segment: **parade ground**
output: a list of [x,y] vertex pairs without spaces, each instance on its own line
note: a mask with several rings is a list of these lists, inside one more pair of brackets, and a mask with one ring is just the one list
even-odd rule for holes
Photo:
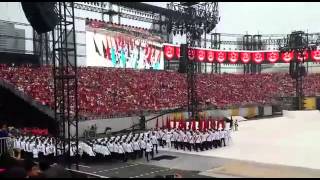
[[[137,173],[140,175],[128,175],[128,177],[143,177],[144,174],[151,175],[158,173],[165,174],[177,172],[186,176],[197,177],[198,175],[204,177],[320,177],[320,156],[317,155],[320,151],[320,146],[317,141],[320,137],[320,111],[300,111],[291,112],[285,111],[282,117],[267,118],[240,122],[238,131],[232,133],[232,142],[225,147],[201,152],[187,151],[164,148],[160,148],[160,153],[154,156],[157,158],[148,162],[144,159],[132,162],[136,166],[124,166],[128,169],[140,166],[143,171],[149,171],[151,172]],[[92,172],[100,175],[104,172],[113,172],[111,171],[96,170],[97,165],[93,165],[92,169],[83,167],[82,170]],[[151,168],[160,169],[159,171],[153,172]],[[167,156],[172,158],[160,158]],[[109,177],[114,174],[108,174]]]

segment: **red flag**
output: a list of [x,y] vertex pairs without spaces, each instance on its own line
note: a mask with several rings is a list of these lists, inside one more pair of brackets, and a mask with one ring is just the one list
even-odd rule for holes
[[194,132],[195,128],[195,121],[194,120],[190,122],[191,124],[192,129]]
[[170,122],[168,116],[166,118],[166,128],[169,129],[170,129]]
[[202,120],[202,130],[205,130],[206,123],[205,120]]
[[223,130],[225,127],[224,119],[222,117],[221,122]]
[[109,44],[107,39],[106,55],[107,57],[106,56],[107,60],[111,60],[111,56]]
[[209,120],[205,120],[205,129],[209,129]]
[[162,115],[162,128],[164,128],[164,120]]
[[158,122],[158,119],[157,117],[156,124],[156,128],[157,130],[159,126]]
[[179,129],[183,129],[183,121],[182,116],[180,116],[179,121]]

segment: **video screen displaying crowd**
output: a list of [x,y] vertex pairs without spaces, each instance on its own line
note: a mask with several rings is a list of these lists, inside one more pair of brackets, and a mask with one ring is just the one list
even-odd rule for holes
[[[79,86],[80,116],[88,118],[105,118],[137,115],[144,111],[152,112],[167,109],[186,107],[187,103],[187,92],[186,75],[175,72],[161,71],[152,71],[125,69],[82,67],[79,70]],[[294,83],[289,74],[281,73],[275,73],[271,74],[257,74],[253,75],[247,74],[200,74],[197,76],[198,80],[197,89],[200,104],[214,106],[218,108],[225,108],[231,106],[258,105],[269,105],[276,102],[276,97],[283,97],[294,96],[295,92],[295,88]],[[0,79],[12,84],[19,90],[30,96],[35,100],[46,106],[53,107],[54,103],[53,94],[53,81],[51,67],[13,67],[4,65],[0,65]],[[303,86],[305,96],[313,96],[319,94],[320,88],[320,74],[311,74],[305,77]]]

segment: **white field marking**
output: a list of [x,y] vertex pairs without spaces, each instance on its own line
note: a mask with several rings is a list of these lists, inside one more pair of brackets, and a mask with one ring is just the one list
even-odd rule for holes
[[[81,165],[79,164],[80,167],[88,168],[92,168],[89,166]],[[75,163],[74,165],[76,165]]]
[[95,172],[92,173],[106,172],[116,170],[130,167],[140,165],[138,164],[134,164],[132,165],[131,165],[120,167],[109,169],[99,171]]
[[99,175],[94,173],[90,173],[88,172],[75,170],[66,168],[67,170],[71,170],[71,171],[83,173],[89,175],[98,177],[103,178],[108,178],[110,177]]

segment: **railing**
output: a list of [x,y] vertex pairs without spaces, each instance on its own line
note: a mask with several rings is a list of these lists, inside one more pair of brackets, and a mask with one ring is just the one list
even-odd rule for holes
[[13,150],[13,140],[9,137],[3,137],[5,138],[0,138],[0,155],[5,154],[3,153],[7,153],[11,154]]

